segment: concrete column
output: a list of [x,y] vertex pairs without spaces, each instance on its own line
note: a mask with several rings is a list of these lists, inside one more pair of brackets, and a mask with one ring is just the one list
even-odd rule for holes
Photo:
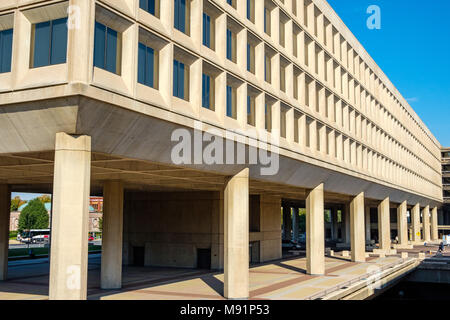
[[351,230],[350,224],[351,220],[350,215],[350,204],[345,204],[344,209],[344,228],[345,232],[344,234],[345,244],[350,244],[351,240],[351,235],[350,228]]
[[77,300],[86,299],[87,291],[88,230],[89,201],[90,185],[91,137],[87,136],[73,136],[63,133],[56,133],[54,169],[53,200],[51,247],[49,299],[54,300]]
[[229,180],[224,189],[224,287],[224,297],[231,299],[243,299],[248,298],[249,294],[249,176],[249,168],[242,171]]
[[365,227],[364,220],[365,216],[364,207],[364,193],[362,192],[353,199],[350,204],[351,236],[351,255],[352,261],[357,262],[365,262],[365,238],[364,231]]
[[390,232],[390,201],[389,197],[381,202],[378,206],[378,221],[379,243],[379,249],[382,250],[389,251],[391,243]]
[[296,242],[298,242],[299,230],[298,225],[298,221],[299,209],[295,207],[293,209],[292,222],[293,238],[292,240]]
[[371,229],[370,212],[370,208],[371,207],[367,206],[365,208],[365,220],[364,218],[365,224],[365,233],[366,243],[369,244],[370,244],[371,238]]
[[102,250],[101,273],[101,289],[117,289],[121,288],[122,282],[122,250],[123,228],[123,202],[124,192],[122,182],[118,181],[109,181],[104,183],[103,190],[104,204],[103,215]]
[[407,222],[407,201],[405,201],[399,205],[397,209],[397,231],[398,235],[399,243],[401,246],[409,244],[408,243]]
[[307,273],[313,275],[321,275],[325,273],[325,250],[324,227],[324,195],[323,184],[321,184],[308,193],[306,201],[306,245],[307,267]]
[[7,277],[8,263],[9,233],[10,221],[10,204],[11,194],[8,185],[4,184],[0,184],[0,281],[6,280]]
[[438,211],[437,207],[434,207],[431,212],[431,240],[435,241],[438,240],[439,237],[438,232],[438,216],[437,211]]
[[423,223],[423,232],[424,240],[425,242],[429,242],[431,240],[430,233],[430,208],[431,207],[427,206],[423,209],[422,219]]
[[412,236],[412,241],[416,243],[421,242],[420,220],[420,205],[418,202],[413,208],[411,212]]

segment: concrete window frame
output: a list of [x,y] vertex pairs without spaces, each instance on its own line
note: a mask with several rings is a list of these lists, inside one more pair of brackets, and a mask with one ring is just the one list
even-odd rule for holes
[[[118,40],[117,47],[117,69],[115,74],[97,67],[93,66],[93,70],[92,83],[112,91],[124,94],[134,94],[134,90],[137,82],[137,63],[138,41],[138,27],[134,23],[123,16],[116,13],[108,9],[97,3],[95,7],[95,22],[98,22],[116,31]],[[94,37],[92,37],[92,54],[94,54]],[[93,22],[92,27],[95,27]]]
[[246,106],[247,110],[247,125],[252,127],[256,127],[257,125],[257,107],[258,99],[262,92],[256,88],[250,85],[247,85],[247,102]]
[[216,106],[220,105],[220,100],[217,98],[221,96],[216,93],[220,87],[220,81],[219,77],[222,73],[222,71],[216,67],[209,63],[205,61],[202,61],[202,74],[204,74],[210,77],[211,81],[210,94],[210,108],[206,110],[208,110],[214,112],[216,111]]
[[[14,21],[14,32],[13,55],[15,59],[12,66],[16,75],[13,87],[16,89],[35,87],[41,87],[51,85],[64,84],[68,82],[68,67],[69,57],[67,48],[67,58],[65,63],[37,68],[32,68],[30,63],[33,50],[32,45],[33,25],[39,23],[68,17],[69,0],[63,2],[48,4],[44,2],[39,6],[27,9],[17,11]],[[69,48],[70,38],[70,31],[68,35],[67,43]],[[26,51],[22,48],[26,46]]]
[[[201,86],[202,82],[201,80],[202,76],[202,60],[198,57],[176,45],[173,45],[173,54],[171,60],[169,69],[171,82],[169,86],[170,90],[171,107],[178,111],[194,115],[198,115],[199,111],[201,108],[201,96],[202,90]],[[173,75],[174,62],[175,60],[184,64],[185,68],[184,79],[184,83],[183,81],[185,95],[184,100],[173,95],[174,82]]]
[[[136,73],[136,98],[143,101],[163,107],[167,107],[166,103],[164,100],[163,95],[164,87],[167,87],[167,75],[160,70],[165,70],[169,67],[167,61],[171,59],[172,56],[170,48],[169,42],[151,31],[139,26],[138,37],[138,43],[142,43],[147,46],[153,48],[155,53],[155,58],[157,58],[157,62],[154,70],[155,74],[155,84],[154,88],[138,83]],[[138,61],[138,54],[136,50],[136,61]],[[139,67],[137,62],[136,69]]]
[[290,20],[287,15],[280,11],[279,16],[279,43],[284,49],[286,46],[287,34],[286,32],[287,28],[287,24]]

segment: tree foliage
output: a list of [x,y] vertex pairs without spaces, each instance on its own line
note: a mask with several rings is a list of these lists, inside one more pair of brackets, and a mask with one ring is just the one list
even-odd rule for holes
[[17,196],[12,199],[11,200],[11,209],[10,207],[11,212],[18,211],[19,207],[26,203],[27,202],[23,200],[19,197],[21,196]]
[[44,205],[39,198],[29,201],[28,205],[24,208],[20,214],[19,219],[19,223],[18,228],[19,232],[23,232],[24,230],[37,229],[45,229],[49,227],[49,216],[47,211]]
[[49,203],[51,202],[51,197],[48,195],[43,195],[37,198],[44,204],[47,203]]

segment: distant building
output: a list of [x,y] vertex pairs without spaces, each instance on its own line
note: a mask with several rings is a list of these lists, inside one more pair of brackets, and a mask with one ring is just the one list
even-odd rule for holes
[[450,234],[450,147],[447,148],[442,148],[442,173],[443,195],[444,204],[439,212],[438,221],[438,227],[440,239],[444,235]]
[[[99,232],[100,220],[102,218],[103,206],[103,197],[90,197],[89,216],[89,232]],[[18,231],[19,219],[20,214],[24,208],[29,204],[26,203],[19,207],[17,211],[11,212],[10,217],[10,231]],[[45,207],[48,213],[51,214],[51,203],[44,203]]]

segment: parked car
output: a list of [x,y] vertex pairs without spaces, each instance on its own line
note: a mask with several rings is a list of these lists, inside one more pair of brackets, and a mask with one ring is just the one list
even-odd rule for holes
[[301,249],[301,246],[297,243],[291,240],[283,240],[282,243],[282,248],[288,249],[291,250],[297,250]]

